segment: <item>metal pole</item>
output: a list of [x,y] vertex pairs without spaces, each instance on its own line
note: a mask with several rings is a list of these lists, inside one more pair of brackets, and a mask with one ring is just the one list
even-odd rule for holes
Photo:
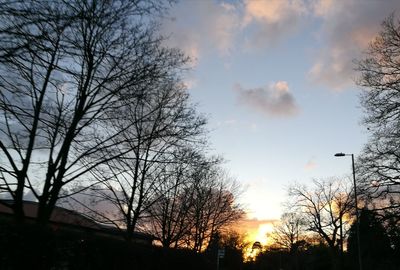
[[356,182],[355,173],[354,154],[351,154],[352,160],[353,177],[354,193],[355,204],[356,214],[356,227],[357,239],[358,257],[359,269],[362,270],[362,259],[361,254],[360,235],[360,224],[358,206],[357,189]]

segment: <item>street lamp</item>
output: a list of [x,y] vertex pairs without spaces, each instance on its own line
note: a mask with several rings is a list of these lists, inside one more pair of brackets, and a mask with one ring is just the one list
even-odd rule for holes
[[362,270],[361,248],[360,241],[360,234],[359,223],[360,225],[359,218],[358,203],[357,194],[357,190],[355,174],[354,155],[355,154],[347,154],[340,152],[342,153],[337,153],[333,156],[337,157],[350,156],[351,156],[352,160],[353,183],[354,189],[355,208],[356,212],[356,223],[357,241],[358,255],[359,269]]

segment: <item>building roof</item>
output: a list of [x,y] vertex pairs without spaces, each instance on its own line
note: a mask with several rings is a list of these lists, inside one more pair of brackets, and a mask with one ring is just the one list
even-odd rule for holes
[[[54,225],[59,225],[71,227],[72,226],[79,229],[88,229],[99,233],[116,236],[121,236],[123,231],[115,227],[103,225],[75,211],[60,207],[56,206],[53,211],[50,218],[50,223]],[[38,203],[33,201],[24,201],[23,209],[26,217],[30,219],[34,219],[37,217],[38,207]],[[1,200],[0,207],[0,214],[13,215],[12,209],[4,205],[5,203],[10,205],[14,202],[11,200]],[[151,241],[156,238],[152,235],[140,232],[134,232],[133,238],[138,239],[144,240]]]

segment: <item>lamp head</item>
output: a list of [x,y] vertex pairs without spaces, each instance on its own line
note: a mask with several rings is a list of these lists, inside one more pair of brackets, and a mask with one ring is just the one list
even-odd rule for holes
[[337,153],[333,156],[338,157],[342,157],[346,155],[345,153]]

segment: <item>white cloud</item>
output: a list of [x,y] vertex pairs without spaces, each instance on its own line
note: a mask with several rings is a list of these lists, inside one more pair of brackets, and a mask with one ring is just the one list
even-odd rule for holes
[[293,96],[290,92],[287,82],[283,81],[277,81],[279,82],[273,83],[266,87],[261,87],[249,89],[244,89],[240,84],[236,85],[234,90],[236,91],[238,95],[237,99],[238,99],[239,104],[246,106],[268,117],[288,117],[296,115],[300,111],[297,105]]

